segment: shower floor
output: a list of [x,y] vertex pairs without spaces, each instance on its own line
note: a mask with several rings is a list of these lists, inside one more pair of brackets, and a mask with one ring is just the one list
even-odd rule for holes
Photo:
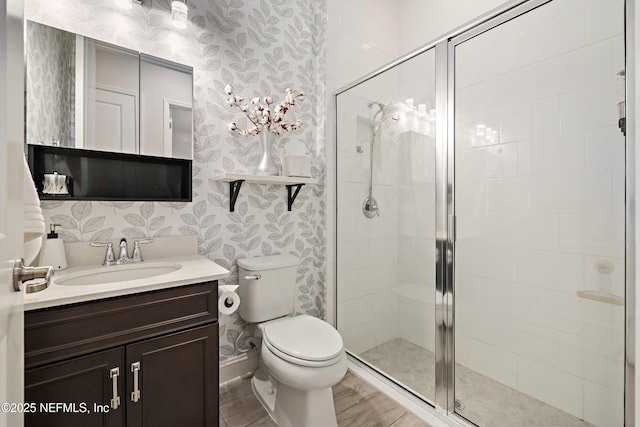
[[[592,425],[516,390],[492,380],[487,377],[460,365],[456,365],[456,399],[460,400],[463,407],[456,412],[482,426],[538,426],[542,427],[555,426],[571,427],[575,426],[586,427]],[[363,359],[415,392],[421,394],[433,402],[435,393],[435,366],[433,353],[402,338],[395,338],[358,355]],[[498,402],[493,405],[485,405],[485,401]]]

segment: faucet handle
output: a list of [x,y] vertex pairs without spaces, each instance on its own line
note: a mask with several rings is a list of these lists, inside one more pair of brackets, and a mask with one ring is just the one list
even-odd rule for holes
[[133,262],[140,262],[144,261],[141,252],[139,244],[148,244],[154,242],[154,239],[144,239],[142,240],[138,240],[134,241],[134,246],[133,250],[132,257],[131,256]]
[[107,266],[115,264],[116,260],[113,248],[113,244],[110,242],[104,242],[94,241],[90,242],[90,246],[95,247],[107,247],[107,248],[103,265]]

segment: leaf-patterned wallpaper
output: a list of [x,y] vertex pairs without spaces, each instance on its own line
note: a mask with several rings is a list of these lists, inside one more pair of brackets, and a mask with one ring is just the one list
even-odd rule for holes
[[29,47],[27,58],[27,86],[26,90],[27,120],[31,125],[27,127],[26,138],[27,143],[50,143],[54,137],[61,146],[73,146],[74,135],[68,124],[74,120],[73,102],[74,98],[74,86],[75,58],[73,46],[75,38],[72,34],[59,31],[49,27],[36,25],[27,25],[26,42]]
[[[326,2],[315,0],[188,0],[190,25],[184,30],[177,30],[170,25],[170,0],[146,0],[129,11],[122,11],[107,0],[25,0],[25,15],[28,19],[189,65],[194,66],[194,134],[193,203],[52,201],[43,202],[46,221],[63,224],[59,232],[65,241],[86,241],[125,237],[129,238],[180,235],[198,235],[199,253],[233,271],[227,283],[237,283],[237,259],[248,256],[288,253],[300,257],[297,279],[297,311],[320,317],[325,317],[326,213],[325,193],[326,171],[325,140],[325,48]],[[287,86],[303,91],[307,98],[291,112],[293,117],[302,119],[305,125],[300,131],[278,141],[281,148],[289,138],[304,142],[313,156],[311,173],[322,182],[317,186],[304,186],[290,213],[286,208],[286,189],[281,186],[251,184],[243,186],[234,212],[229,212],[229,185],[212,180],[221,171],[248,172],[257,164],[261,151],[259,137],[241,138],[230,134],[226,129],[227,122],[240,119],[237,112],[225,107],[225,84],[232,84],[235,90],[246,98],[269,95],[279,100]],[[245,326],[237,314],[220,319],[220,351],[221,361],[238,355],[234,342]]]

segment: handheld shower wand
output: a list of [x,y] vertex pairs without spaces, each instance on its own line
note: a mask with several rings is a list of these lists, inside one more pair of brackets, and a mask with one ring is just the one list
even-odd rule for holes
[[[377,101],[372,101],[368,103],[368,108],[371,109],[375,106],[378,106],[378,111],[372,116],[375,124],[372,130],[370,152],[370,169],[369,190],[368,195],[363,202],[362,208],[364,215],[368,218],[372,218],[379,215],[379,210],[377,202],[372,193],[373,183],[373,157],[374,153],[373,150],[376,136],[378,133],[383,122],[386,121],[388,110],[392,105],[386,106],[382,103]],[[400,117],[397,112],[394,112],[391,117],[393,121],[398,121]]]

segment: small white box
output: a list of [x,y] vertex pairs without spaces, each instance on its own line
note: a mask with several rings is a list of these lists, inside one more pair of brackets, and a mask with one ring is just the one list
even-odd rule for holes
[[311,156],[305,154],[291,153],[287,153],[282,156],[282,172],[283,176],[300,177],[310,177],[311,173]]

